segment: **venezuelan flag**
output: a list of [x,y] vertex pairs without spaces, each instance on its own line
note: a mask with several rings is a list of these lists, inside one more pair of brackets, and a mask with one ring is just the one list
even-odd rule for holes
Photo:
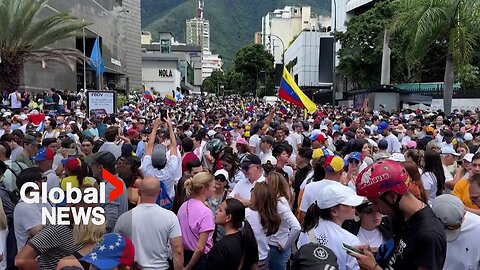
[[166,95],[164,99],[164,104],[168,105],[169,106],[174,106],[176,105],[176,101],[175,98],[174,98],[170,95]]
[[254,102],[252,102],[254,101],[250,102],[249,107],[247,109],[248,112],[251,112],[253,110],[254,106]]
[[283,101],[282,104],[278,107],[280,112],[283,114],[287,114],[288,112],[288,111],[284,104],[283,105]]
[[148,90],[145,90],[144,93],[144,98],[151,101],[154,101],[154,96],[152,92],[153,91]]
[[316,104],[309,99],[297,85],[290,74],[284,66],[282,79],[280,83],[279,96],[280,98],[285,100],[296,105],[307,109],[309,113],[314,113],[316,110]]

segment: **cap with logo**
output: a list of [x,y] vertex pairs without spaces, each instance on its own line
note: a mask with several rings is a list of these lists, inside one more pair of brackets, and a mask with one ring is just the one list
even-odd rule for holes
[[406,194],[411,180],[408,173],[400,163],[390,160],[382,160],[374,163],[363,170],[361,172],[357,177],[356,182],[356,190],[358,195],[363,196],[376,198],[388,191],[392,191],[398,194]]
[[432,209],[435,214],[440,220],[444,225],[446,237],[448,242],[455,241],[458,237],[460,233],[460,229],[464,215],[464,206],[461,200],[455,196],[450,194],[443,194],[435,198],[432,203]]
[[91,264],[100,270],[109,270],[114,268],[120,265],[129,266],[133,265],[135,255],[134,246],[131,240],[126,237],[121,235],[117,233],[109,233],[104,235],[100,242],[95,246],[91,252],[80,259],[81,260]]
[[300,248],[295,254],[291,270],[316,270],[320,269],[325,270],[334,270],[338,269],[337,257],[333,251],[327,247],[323,245],[316,243],[307,243]]
[[350,153],[350,154],[348,158],[348,160],[353,159],[358,161],[362,161],[363,159],[362,154],[359,152],[354,152]]
[[34,157],[33,159],[37,162],[39,162],[47,160],[53,160],[55,155],[55,153],[51,148],[47,147],[44,147],[40,149]]

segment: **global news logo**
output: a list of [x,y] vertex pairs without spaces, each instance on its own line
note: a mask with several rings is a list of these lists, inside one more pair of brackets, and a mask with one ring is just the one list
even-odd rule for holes
[[[102,170],[102,176],[105,181],[100,182],[99,187],[86,187],[82,188],[74,187],[71,182],[66,183],[66,191],[59,187],[55,187],[48,191],[47,182],[42,182],[41,187],[35,182],[30,182],[23,185],[20,190],[20,196],[22,201],[26,203],[37,204],[51,204],[55,207],[42,207],[41,219],[42,225],[81,225],[79,224],[87,225],[91,223],[95,225],[101,225],[106,222],[105,211],[100,205],[112,202],[124,192],[123,187],[123,182],[104,169]],[[108,202],[107,201],[106,186],[108,181],[115,188],[109,193]],[[80,204],[94,205],[96,206],[78,207],[74,206]],[[28,193],[27,190],[33,190]]]

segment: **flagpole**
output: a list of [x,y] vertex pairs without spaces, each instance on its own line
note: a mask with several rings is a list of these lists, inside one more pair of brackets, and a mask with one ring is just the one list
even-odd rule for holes
[[[86,82],[86,59],[85,61],[86,53],[86,46],[85,31],[85,27],[82,27],[83,36],[83,53],[84,57],[83,64],[83,88],[85,93],[87,91]],[[82,19],[82,23],[84,23],[84,19]]]

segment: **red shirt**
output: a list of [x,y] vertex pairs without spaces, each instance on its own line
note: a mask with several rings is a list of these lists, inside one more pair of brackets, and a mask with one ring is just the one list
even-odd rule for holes
[[184,174],[187,170],[187,166],[188,162],[192,161],[197,160],[199,161],[198,157],[192,152],[189,152],[183,157],[182,162],[182,174]]

